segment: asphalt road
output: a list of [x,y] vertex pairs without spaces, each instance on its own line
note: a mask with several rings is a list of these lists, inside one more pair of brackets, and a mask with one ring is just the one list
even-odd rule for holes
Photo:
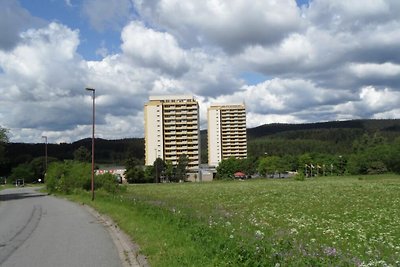
[[123,266],[111,236],[98,220],[77,204],[61,199],[39,193],[36,188],[14,188],[0,191],[0,267],[12,267],[36,266],[45,267],[102,266],[106,267]]

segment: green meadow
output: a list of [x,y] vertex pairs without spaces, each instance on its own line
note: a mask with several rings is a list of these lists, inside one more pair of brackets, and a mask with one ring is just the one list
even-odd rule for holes
[[322,177],[297,181],[290,179],[263,179],[240,181],[195,183],[129,185],[125,193],[113,195],[97,191],[95,201],[91,202],[89,193],[70,196],[76,200],[92,205],[101,212],[110,215],[127,234],[140,246],[142,254],[146,255],[151,266],[400,266],[400,176],[392,175],[380,176],[356,176]]

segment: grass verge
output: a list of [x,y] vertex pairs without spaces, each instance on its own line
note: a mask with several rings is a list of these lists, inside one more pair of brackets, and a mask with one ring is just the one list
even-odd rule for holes
[[274,266],[278,264],[284,266],[400,266],[400,211],[399,207],[400,177],[393,175],[375,176],[328,177],[303,181],[285,180],[260,180],[224,182],[145,185],[129,185],[127,192],[120,195],[110,195],[103,192],[97,192],[95,202],[90,201],[90,194],[84,192],[68,196],[73,200],[91,205],[100,212],[109,215],[141,248],[141,253],[147,256],[151,266]]

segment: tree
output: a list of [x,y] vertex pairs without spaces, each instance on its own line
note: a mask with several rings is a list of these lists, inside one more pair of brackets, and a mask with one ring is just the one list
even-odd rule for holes
[[134,157],[129,157],[125,162],[125,166],[127,170],[132,169],[130,168],[134,168],[138,166],[143,166],[142,162],[138,159]]
[[151,182],[149,181],[154,181],[154,166],[150,165],[151,166],[145,166],[144,171],[144,176],[145,180]]
[[7,144],[9,140],[7,134],[8,134],[8,130],[0,126],[0,165],[4,160],[4,156],[5,152],[4,145],[6,142]]
[[23,163],[12,169],[12,172],[10,177],[13,182],[18,179],[25,179],[23,180],[27,183],[34,181],[34,172],[31,167],[31,165],[27,163]]
[[217,172],[216,178],[219,179],[233,179],[234,173],[238,171],[241,171],[239,164],[239,160],[233,157],[226,159],[221,161],[216,168]]
[[259,161],[258,170],[261,175],[271,174],[278,173],[280,177],[281,173],[285,171],[285,165],[281,158],[278,156],[266,156]]
[[400,152],[400,137],[396,139],[390,147],[388,153],[387,162],[388,169],[396,173],[400,174],[400,156],[399,158]]
[[125,172],[125,176],[129,184],[130,183],[146,183],[150,181],[147,179],[146,178],[142,166],[137,165],[132,168],[127,169]]
[[370,135],[364,134],[360,139],[355,141],[353,146],[354,152],[349,158],[348,162],[347,167],[348,172],[352,174],[378,174],[387,172],[389,168],[394,171],[394,166],[396,165],[393,160],[398,156],[391,151],[395,151],[395,146],[389,146],[386,139],[382,137],[380,133],[375,133],[374,135]]
[[150,182],[152,179],[151,177],[149,182],[149,180],[145,175],[141,161],[134,157],[129,157],[125,162],[126,171],[125,172],[125,176],[129,184],[130,183],[145,183]]
[[247,157],[249,158],[238,159],[238,160],[240,167],[240,171],[241,171],[248,175],[252,175],[252,174],[256,173],[257,169],[257,161],[255,157]]
[[80,146],[79,148],[74,151],[73,156],[74,154],[74,159],[75,161],[84,162],[90,162],[91,160],[91,152],[89,152],[89,150],[83,146]]
[[300,156],[299,156],[298,160],[298,164],[299,170],[297,171],[305,174],[305,176],[307,176],[309,175],[309,171],[311,167],[310,165],[312,164],[312,158],[310,154],[308,153],[306,153]]
[[160,158],[158,158],[154,161],[153,166],[155,174],[154,179],[155,179],[154,182],[159,184],[161,175],[165,168],[165,162]]
[[189,161],[189,159],[187,155],[183,154],[179,156],[178,163],[176,167],[176,179],[179,180],[184,181],[186,180],[187,168]]
[[166,163],[165,172],[165,176],[168,181],[176,181],[176,176],[174,175],[175,173],[175,168],[171,161],[167,161]]
[[0,125],[0,143],[7,143],[9,141],[8,137],[7,133],[8,135],[8,130],[4,128],[3,129]]

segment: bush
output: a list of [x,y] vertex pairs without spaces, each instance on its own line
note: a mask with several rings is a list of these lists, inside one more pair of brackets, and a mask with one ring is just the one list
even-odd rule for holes
[[67,194],[71,193],[74,189],[80,189],[91,190],[91,165],[87,163],[78,162],[72,161],[65,161],[63,162],[54,162],[49,165],[45,181],[47,190],[51,193],[55,192],[59,192]]
[[114,194],[118,192],[119,192],[119,184],[117,180],[115,175],[108,173],[104,173],[106,174],[97,175],[94,180],[95,184],[95,189],[99,189],[101,188],[105,190],[106,192]]
[[55,192],[59,190],[59,181],[64,174],[64,163],[58,162],[52,162],[48,167],[45,179],[45,182],[47,190],[51,193]]
[[299,181],[305,181],[305,175],[301,172],[300,172],[294,176],[294,180]]

